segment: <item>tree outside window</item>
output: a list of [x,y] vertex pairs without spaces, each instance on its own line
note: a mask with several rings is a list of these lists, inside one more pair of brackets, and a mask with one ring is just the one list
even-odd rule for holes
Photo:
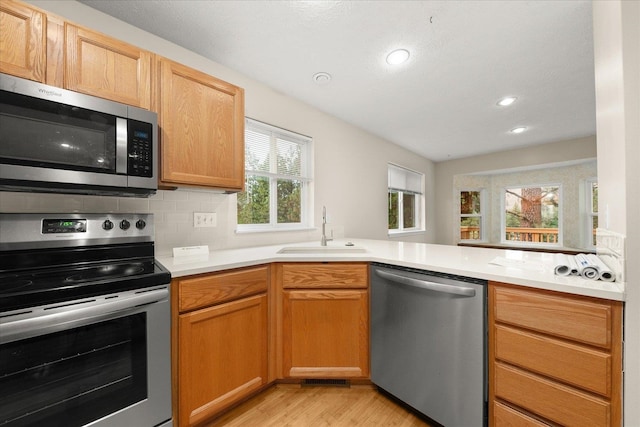
[[514,241],[541,244],[552,244],[557,245],[561,244],[562,239],[559,223],[561,197],[560,196],[560,186],[546,186],[516,187],[504,189],[504,216],[503,241],[510,242]]
[[245,134],[245,190],[237,195],[237,220],[239,229],[250,229],[293,228],[307,226],[310,199],[308,194],[311,181],[310,174],[311,138],[306,137],[255,121],[247,119]]
[[482,226],[483,222],[482,211],[482,190],[466,190],[460,192],[460,240],[480,240],[484,239]]

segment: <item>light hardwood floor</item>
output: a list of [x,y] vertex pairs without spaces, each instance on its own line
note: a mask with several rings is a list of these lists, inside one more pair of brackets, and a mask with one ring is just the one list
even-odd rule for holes
[[289,384],[278,384],[268,389],[210,423],[207,427],[277,427],[368,426],[429,427],[428,423],[379,392],[371,386],[333,387],[305,387]]

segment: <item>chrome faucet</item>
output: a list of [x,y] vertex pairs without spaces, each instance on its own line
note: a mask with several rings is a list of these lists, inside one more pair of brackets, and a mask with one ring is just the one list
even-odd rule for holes
[[[322,223],[322,231],[321,242],[321,246],[327,246],[327,242],[333,240],[333,238],[327,238],[325,229],[326,223],[326,206],[323,206]],[[333,237],[333,233],[332,231],[332,235]]]

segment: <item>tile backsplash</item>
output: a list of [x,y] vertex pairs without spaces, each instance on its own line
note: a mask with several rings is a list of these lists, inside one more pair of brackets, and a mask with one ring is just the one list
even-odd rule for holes
[[[159,190],[156,194],[148,198],[142,198],[36,193],[0,192],[0,212],[9,213],[114,213],[118,212],[137,213],[154,213],[156,255],[171,255],[173,247],[182,246],[208,245],[211,250],[228,248],[314,240],[320,237],[318,230],[314,230],[279,233],[258,233],[236,234],[236,196],[208,191],[188,190],[179,189],[174,191]],[[193,228],[194,212],[216,212],[217,226],[213,228]]]

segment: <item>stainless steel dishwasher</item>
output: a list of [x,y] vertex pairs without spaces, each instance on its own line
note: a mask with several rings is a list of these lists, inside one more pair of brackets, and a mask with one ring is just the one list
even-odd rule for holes
[[482,280],[420,270],[377,264],[371,265],[371,379],[374,384],[438,423],[448,427],[469,427],[486,425],[487,404],[486,359],[486,281]]

